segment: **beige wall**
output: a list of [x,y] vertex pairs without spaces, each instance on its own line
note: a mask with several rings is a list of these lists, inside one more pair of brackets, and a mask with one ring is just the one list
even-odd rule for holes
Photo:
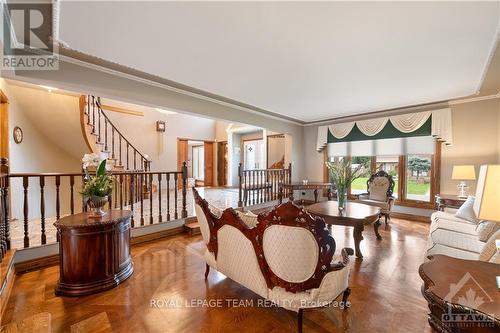
[[[63,131],[58,131],[58,126],[44,126],[45,121],[50,118],[57,125],[65,113],[70,112],[66,107],[71,104],[71,98],[56,94],[49,96],[49,92],[37,91],[32,97],[42,95],[45,99],[46,105],[40,105],[34,101],[20,100],[16,97],[22,97],[25,88],[21,88],[8,84],[4,79],[0,79],[0,87],[9,99],[9,139],[10,153],[9,164],[11,173],[37,173],[58,172],[62,173],[79,172],[81,168],[80,158],[81,154],[80,147],[74,147],[70,144],[66,145],[65,149],[61,148],[62,143],[74,141],[66,136]],[[11,199],[13,203],[11,210],[13,218],[23,219],[23,190],[21,178],[13,178],[11,182]],[[40,188],[38,178],[30,178],[28,196],[29,218],[39,217],[40,207]],[[48,217],[55,215],[55,180],[52,176],[46,179],[45,193],[46,215]],[[69,179],[63,178],[61,182],[60,194],[61,200],[61,210],[62,214],[69,212]],[[19,126],[23,131],[24,137],[21,143],[17,144],[13,141],[12,134],[14,126]],[[75,190],[76,208],[80,202],[77,193],[80,186],[80,180],[76,179]],[[73,131],[73,135],[83,140],[81,132],[78,127],[78,131]],[[78,108],[73,116],[79,120]],[[58,137],[59,143],[55,145],[53,140]],[[53,107],[44,108],[48,104]]]
[[[453,146],[449,147],[443,147],[442,151],[441,168],[441,193],[452,194],[457,193],[457,187],[458,181],[451,180],[451,176],[453,165],[460,164],[475,164],[477,176],[480,164],[494,164],[499,162],[500,150],[500,99],[490,99],[490,100],[452,105],[453,141]],[[473,194],[475,190],[475,181],[469,181],[469,193]]]

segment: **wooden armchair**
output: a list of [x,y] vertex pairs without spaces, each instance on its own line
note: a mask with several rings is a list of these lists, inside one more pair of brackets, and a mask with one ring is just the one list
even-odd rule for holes
[[381,208],[380,216],[384,215],[386,225],[390,219],[390,215],[394,202],[393,192],[395,183],[391,175],[386,172],[381,170],[371,176],[367,182],[367,193],[360,194],[358,197],[358,202]]

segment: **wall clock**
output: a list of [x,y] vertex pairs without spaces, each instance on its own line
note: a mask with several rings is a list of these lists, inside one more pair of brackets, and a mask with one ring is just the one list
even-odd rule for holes
[[22,129],[18,126],[16,126],[13,131],[14,142],[17,144],[20,144],[23,140],[23,133]]

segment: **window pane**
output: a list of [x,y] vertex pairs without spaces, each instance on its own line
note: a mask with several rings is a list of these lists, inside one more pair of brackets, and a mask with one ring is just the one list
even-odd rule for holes
[[406,199],[430,202],[431,176],[432,155],[407,155],[406,176]]
[[399,167],[399,156],[376,156],[376,167],[377,171],[383,170],[393,177],[395,184],[393,195],[396,199],[398,196],[398,186],[399,178],[398,180],[399,171],[398,173]]
[[361,165],[361,169],[362,173],[361,177],[355,180],[354,181],[351,186],[351,194],[359,194],[367,192],[367,184],[366,186],[368,180],[371,175],[371,157],[360,156],[352,157],[352,167],[355,168]]

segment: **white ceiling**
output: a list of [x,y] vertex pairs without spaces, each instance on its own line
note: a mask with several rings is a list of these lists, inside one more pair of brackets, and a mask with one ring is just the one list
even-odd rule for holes
[[477,92],[497,38],[500,10],[500,2],[394,2],[390,3],[302,2],[273,3],[255,2],[141,2],[68,2],[60,3],[60,39],[74,49],[273,112],[304,121],[313,121],[466,96]]

